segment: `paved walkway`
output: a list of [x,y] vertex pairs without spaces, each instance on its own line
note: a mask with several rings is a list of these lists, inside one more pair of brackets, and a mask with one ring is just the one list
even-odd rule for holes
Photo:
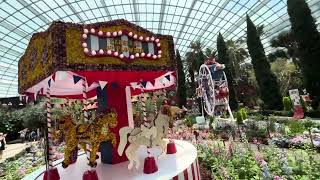
[[26,149],[27,145],[26,143],[19,143],[15,144],[6,144],[6,148],[3,153],[2,159],[0,159],[0,163],[2,163],[6,159],[14,156],[22,151]]

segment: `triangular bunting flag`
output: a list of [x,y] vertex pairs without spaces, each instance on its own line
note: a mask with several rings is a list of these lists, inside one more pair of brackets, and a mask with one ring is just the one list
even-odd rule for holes
[[141,81],[141,84],[145,89],[146,87],[147,82]]
[[154,79],[151,81],[150,82],[154,88],[156,85],[156,80]]
[[114,82],[111,83],[113,84],[111,84],[113,89],[119,88],[118,87],[118,83]]
[[141,88],[140,85],[139,86],[137,82],[131,82],[130,84],[133,89],[135,90],[137,88]]
[[56,74],[55,72],[52,76],[52,80],[55,81],[55,78]]
[[68,73],[63,71],[60,71],[56,72],[57,79],[59,80],[63,80],[67,77]]
[[148,81],[146,85],[146,89],[153,89],[154,87],[151,82]]
[[51,79],[49,79],[48,82],[48,86],[51,87]]
[[74,75],[73,76],[74,84],[77,84],[82,78],[78,76]]
[[104,88],[107,84],[109,82],[105,81],[99,81],[99,86],[100,84],[101,89],[105,89]]
[[169,82],[170,80],[170,74],[168,75],[166,75],[165,77]]

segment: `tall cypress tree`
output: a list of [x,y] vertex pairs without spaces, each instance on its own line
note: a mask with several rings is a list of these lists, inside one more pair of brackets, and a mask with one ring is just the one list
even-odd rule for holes
[[218,60],[219,62],[225,64],[225,73],[227,77],[228,81],[229,93],[229,100],[230,108],[234,110],[237,110],[238,108],[238,102],[235,91],[233,78],[231,71],[232,73],[233,66],[232,68],[232,63],[230,59],[229,55],[227,51],[227,47],[225,42],[220,32],[217,38],[217,42]]
[[300,54],[301,68],[303,73],[304,79],[305,84],[307,89],[314,101],[313,105],[314,109],[318,107],[320,99],[320,35],[318,31],[317,32],[317,27],[313,18],[310,10],[305,0],[288,0],[287,3],[288,14],[289,14],[293,36],[297,43]]
[[178,50],[176,52],[176,60],[177,64],[178,82],[177,94],[179,101],[179,106],[182,107],[184,105],[186,105],[186,95],[187,97],[186,91],[186,87],[185,80],[186,82],[185,75],[183,68],[183,64],[182,63],[180,54]]
[[270,65],[265,54],[265,52],[258,33],[256,27],[251,20],[247,14],[247,45],[251,59],[252,59],[252,63],[257,81],[259,86],[259,92],[260,96],[264,103],[264,108],[269,109],[275,109],[280,110],[282,109],[281,98],[279,87],[277,80],[275,76],[270,69]]

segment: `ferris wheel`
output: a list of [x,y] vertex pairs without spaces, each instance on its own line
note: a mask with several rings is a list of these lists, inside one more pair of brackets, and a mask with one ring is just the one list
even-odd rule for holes
[[[206,64],[202,64],[200,67],[198,77],[198,82],[199,86],[197,90],[198,90],[198,95],[202,97],[203,99],[203,107],[206,112],[209,116],[213,116],[222,112],[218,112],[221,111],[227,110],[230,116],[230,119],[234,120],[229,104],[229,91],[227,78],[225,72],[223,71],[224,67],[224,65],[216,64],[220,66],[210,67]],[[215,69],[210,69],[213,68]]]

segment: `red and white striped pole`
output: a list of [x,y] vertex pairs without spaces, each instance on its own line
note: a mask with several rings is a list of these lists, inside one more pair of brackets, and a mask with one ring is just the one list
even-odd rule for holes
[[142,93],[141,106],[142,104],[143,117],[144,125],[148,125],[147,115],[146,108],[146,104],[145,103],[146,99],[145,94]]
[[54,152],[53,145],[52,141],[53,142],[52,138],[53,138],[52,132],[52,128],[51,123],[52,125],[52,118],[51,120],[52,115],[51,106],[51,100],[50,87],[48,87],[46,93],[46,101],[47,115],[47,119],[48,137],[48,141],[49,145],[48,146],[49,157],[48,161],[49,167],[50,170],[53,166],[53,160]]
[[156,97],[155,92],[153,96],[154,104],[154,109],[155,117],[156,117],[158,113],[157,104],[157,95]]
[[53,157],[55,152],[53,148],[53,138],[52,131],[53,133],[52,127],[52,123],[51,116],[52,118],[51,103],[50,84],[49,82],[49,87],[47,87],[46,94],[46,101],[47,119],[47,133],[48,131],[47,138],[47,146],[48,160],[46,166],[47,164],[47,170],[44,175],[43,178],[45,180],[59,180],[60,178],[57,168],[54,167],[53,162],[54,161]]
[[86,80],[84,77],[82,80],[83,94],[82,92],[83,97],[84,111],[84,122],[87,123],[88,121],[88,117],[87,102],[88,104],[87,97],[87,93],[86,84]]

